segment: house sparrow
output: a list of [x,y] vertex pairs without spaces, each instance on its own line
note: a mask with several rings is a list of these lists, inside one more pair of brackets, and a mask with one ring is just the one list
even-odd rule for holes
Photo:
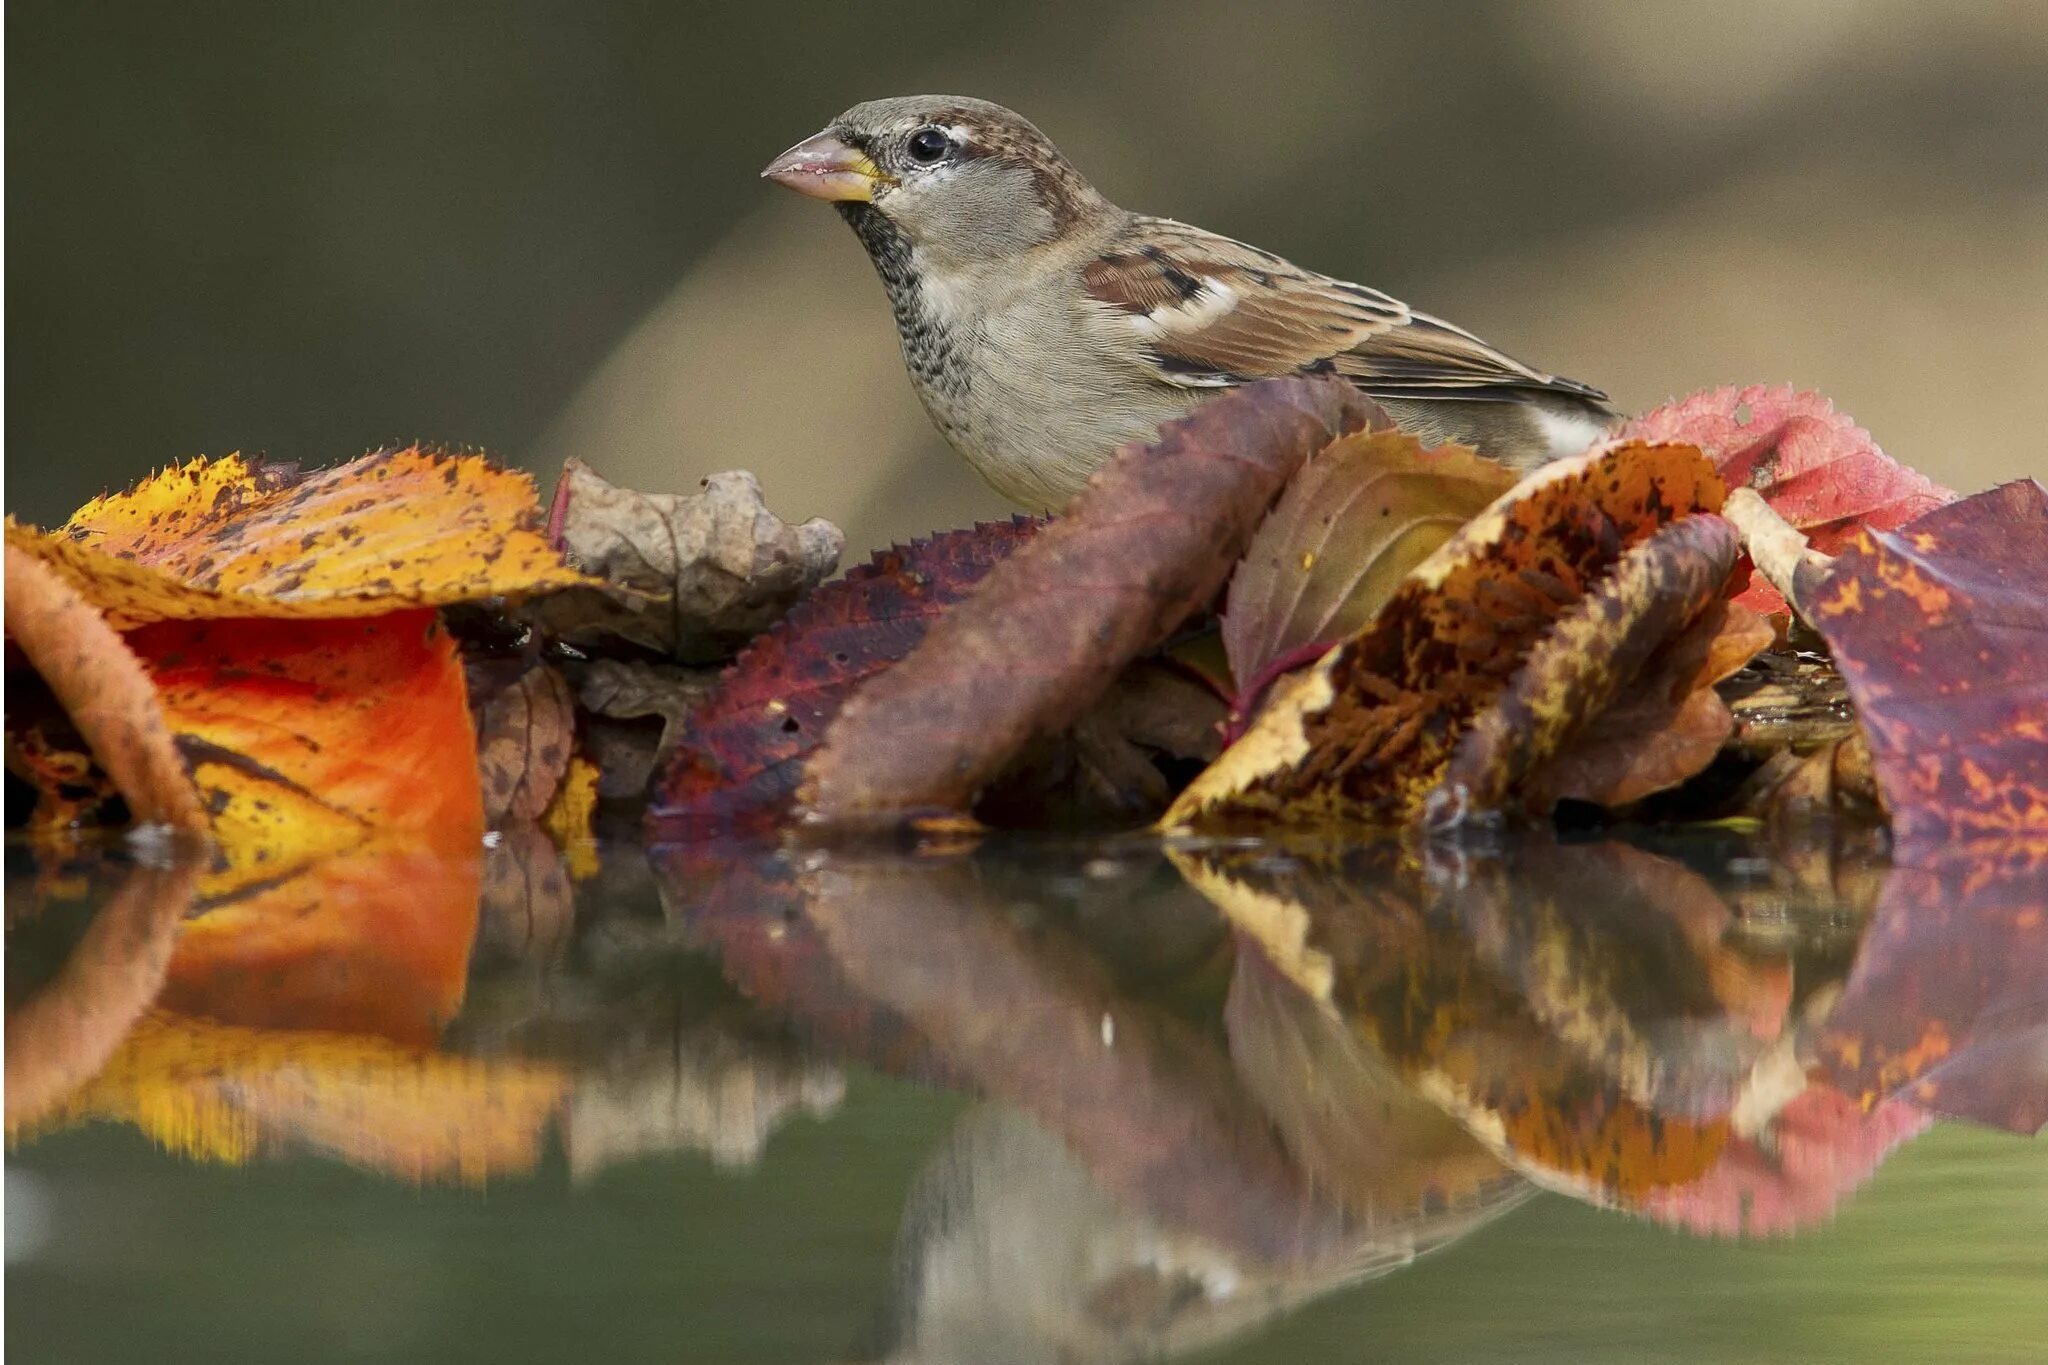
[[836,206],[868,250],[889,295],[909,371],[923,405],[943,435],[999,493],[1032,510],[1062,509],[1115,450],[1222,390],[1258,379],[1304,372],[1343,375],[1384,406],[1397,423],[1429,442],[1458,441],[1519,470],[1577,451],[1609,431],[1616,419],[1598,390],[1530,368],[1466,332],[1370,288],[1306,271],[1267,251],[1178,222],[1127,212],[1102,197],[1030,122],[1001,106],[963,97],[915,96],[861,103],[771,162],[762,176]]

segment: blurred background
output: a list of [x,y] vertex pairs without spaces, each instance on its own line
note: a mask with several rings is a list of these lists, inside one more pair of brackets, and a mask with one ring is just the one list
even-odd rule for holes
[[835,4],[501,3],[179,4],[17,0],[7,6],[7,510],[44,523],[168,460],[240,450],[323,464],[395,439],[478,445],[551,478],[569,453],[638,488],[683,490],[714,469],[756,469],[780,513],[838,520],[856,549],[1006,510],[931,433],[904,379],[880,285],[837,215],[755,179],[767,159],[860,98],[931,90],[993,97],[1032,116],[1114,200],[1242,237],[1455,319],[1531,362],[1604,386],[1629,410],[1724,381],[1788,381],[1825,390],[1898,457],[1964,490],[2048,466],[2048,7],[2035,0],[1938,6],[1908,0],[1726,0],[1712,5],[1560,0],[1491,4]]

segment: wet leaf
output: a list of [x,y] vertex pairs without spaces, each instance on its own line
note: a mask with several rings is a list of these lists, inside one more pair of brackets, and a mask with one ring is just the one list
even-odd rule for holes
[[[1462,529],[1411,573],[1372,624],[1277,693],[1252,728],[1183,793],[1165,819],[1167,826],[1210,826],[1247,819],[1309,824],[1333,821],[1382,825],[1404,822],[1420,811],[1475,717],[1492,704],[1560,619],[1584,601],[1631,550],[1680,517],[1719,506],[1721,485],[1698,452],[1688,447],[1624,444],[1544,467]],[[1680,536],[1703,554],[1717,534],[1704,522]]]
[[575,743],[574,701],[567,683],[556,669],[544,663],[532,666],[509,686],[500,690],[480,707],[477,715],[478,777],[482,792],[485,820],[494,826],[509,821],[534,821],[547,809],[568,770]]
[[[70,582],[10,542],[6,550],[5,632],[34,667],[138,821],[197,831],[207,827],[207,817],[176,748],[150,677],[130,649]],[[26,765],[47,797],[61,802],[67,773],[82,785],[89,776],[82,766],[31,743],[29,753],[41,755],[41,762]],[[8,708],[10,752],[15,751],[15,708]]]
[[713,694],[690,716],[684,740],[664,773],[649,809],[649,835],[662,839],[698,838],[739,829],[769,829],[785,815],[802,775],[802,763],[821,741],[829,723],[856,688],[911,653],[937,618],[1036,532],[1038,523],[1020,518],[945,533],[883,552],[801,602],[727,668]]
[[[1868,434],[1819,394],[1783,386],[1729,387],[1692,394],[1631,420],[1622,430],[1622,439],[1695,443],[1713,462],[1729,486],[1754,488],[1791,525],[1807,534],[1815,550],[1836,553],[1859,526],[1891,530],[1954,498],[1955,494],[1885,456]],[[1783,599],[1767,584],[1756,583],[1735,600],[1760,612],[1784,611]]]
[[1727,602],[1712,602],[1684,631],[1660,647],[1615,704],[1601,711],[1528,778],[1524,788],[1532,805],[1542,810],[1565,798],[1618,807],[1682,783],[1708,767],[1735,729],[1735,718],[1714,687],[1771,644],[1775,634],[1769,622],[1749,609]]
[[489,1177],[530,1172],[538,1162],[543,1138],[567,1091],[567,1077],[545,1063],[460,1058],[378,1039],[326,1032],[273,1031],[218,1024],[155,1010],[138,1022],[100,1073],[39,1127],[44,1130],[92,1120],[130,1121],[171,1151],[194,1158],[240,1164],[260,1154],[305,1148],[411,1183],[450,1179],[477,1186]]
[[845,543],[841,531],[819,518],[789,526],[767,510],[756,476],[743,471],[714,474],[703,481],[703,492],[689,495],[639,492],[612,485],[579,459],[565,462],[549,518],[549,538],[604,585],[539,605],[533,612],[555,637],[580,645],[613,649],[622,642],[687,662],[708,662],[728,657],[834,572]]
[[1498,464],[1457,445],[1425,450],[1413,435],[1397,430],[1373,430],[1342,438],[1309,458],[1260,527],[1230,583],[1221,632],[1240,692],[1272,663],[1308,645],[1347,639],[1367,626],[1410,570],[1514,484],[1516,476]]
[[1904,531],[1862,530],[1845,546],[1815,603],[1815,624],[1826,637],[1852,697],[1903,850],[1977,838],[2048,839],[2048,492],[2033,481],[2018,480],[1931,512]]
[[825,743],[808,763],[801,800],[809,820],[826,825],[889,824],[928,815],[955,816],[1034,738],[1057,734],[1088,710],[1131,660],[1163,644],[1181,622],[1211,602],[1280,489],[1309,454],[1372,420],[1378,411],[1342,382],[1289,379],[1236,389],[1163,428],[1155,444],[1125,446],[1062,516],[987,576],[966,603],[945,615],[901,664],[865,686],[839,711]]
[[129,490],[87,503],[62,529],[46,534],[8,522],[7,543],[41,559],[121,629],[161,620],[243,617],[324,618],[382,615],[397,609],[530,594],[584,582],[542,537],[530,476],[498,467],[481,456],[453,456],[411,448],[375,454],[292,480],[279,480],[237,457],[167,469]]

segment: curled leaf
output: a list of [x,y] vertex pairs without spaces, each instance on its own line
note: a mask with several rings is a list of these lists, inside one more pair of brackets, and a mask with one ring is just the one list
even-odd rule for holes
[[942,618],[904,662],[865,687],[841,710],[824,745],[808,763],[802,799],[809,819],[825,825],[890,823],[922,815],[958,813],[1031,739],[1057,733],[1088,709],[1131,659],[1163,643],[1181,622],[1211,601],[1283,484],[1311,452],[1371,421],[1376,411],[1346,383],[1291,378],[1238,389],[1165,426],[1155,444],[1125,446],[1064,515],[987,576],[968,601]]
[[727,658],[833,572],[845,544],[842,532],[821,518],[790,526],[767,509],[756,477],[741,470],[706,477],[702,492],[688,495],[639,492],[612,485],[578,458],[565,462],[549,519],[550,538],[603,584],[534,609],[555,636],[577,644],[609,646],[622,642],[690,663]]
[[1168,826],[1211,825],[1247,818],[1292,822],[1401,823],[1418,814],[1476,715],[1492,704],[1559,619],[1598,585],[1630,549],[1678,518],[1719,507],[1723,487],[1697,450],[1632,443],[1607,448],[1539,469],[1459,532],[1410,573],[1373,623],[1277,694],[1251,729],[1182,794],[1163,822]]
[[1567,798],[1608,806],[1622,806],[1684,782],[1709,766],[1733,732],[1736,719],[1714,687],[1771,644],[1775,633],[1766,618],[1734,603],[1718,601],[1710,603],[1692,624],[1657,650],[1638,678],[1613,705],[1601,711],[1528,779],[1524,789],[1537,809]]
[[1309,458],[1260,527],[1231,580],[1221,631],[1239,691],[1273,662],[1307,645],[1346,639],[1365,627],[1415,566],[1516,482],[1511,471],[1460,446],[1425,449],[1413,435],[1392,429],[1361,432],[1339,440]]
[[[163,823],[186,830],[204,830],[208,823],[197,792],[176,750],[154,687],[137,657],[68,580],[10,541],[6,550],[5,632],[34,666],[139,821]],[[48,768],[53,784],[61,770]]]
[[1720,517],[1703,513],[1667,524],[1628,550],[1586,597],[1562,614],[1494,700],[1475,716],[1453,752],[1423,810],[1422,819],[1433,826],[1457,821],[1469,813],[1497,809],[1533,770],[1549,760],[1633,682],[1651,653],[1704,610],[1734,567],[1737,551],[1734,529]]

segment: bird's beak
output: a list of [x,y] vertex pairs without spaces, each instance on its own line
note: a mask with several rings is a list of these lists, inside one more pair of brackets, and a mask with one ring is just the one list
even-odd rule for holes
[[869,157],[828,132],[816,135],[786,150],[761,172],[762,178],[772,180],[805,195],[825,201],[871,202],[877,185],[894,184],[893,178],[884,174]]

